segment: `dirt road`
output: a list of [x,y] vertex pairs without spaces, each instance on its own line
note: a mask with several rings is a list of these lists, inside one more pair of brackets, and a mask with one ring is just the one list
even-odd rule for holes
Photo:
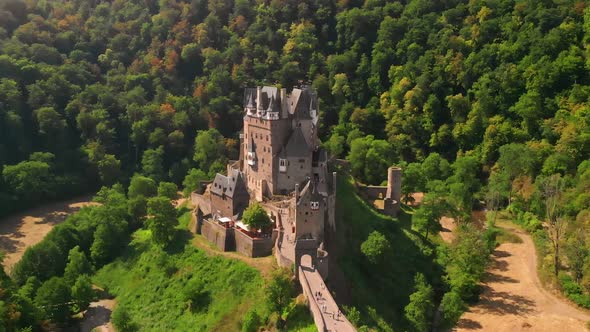
[[92,303],[85,313],[83,319],[80,323],[79,327],[81,332],[90,332],[94,331],[99,332],[114,332],[115,329],[110,321],[112,311],[116,303],[114,299],[103,299]]
[[54,226],[64,221],[68,215],[75,212],[84,206],[98,203],[90,202],[92,196],[88,195],[65,201],[46,204],[22,213],[0,219],[0,250],[5,253],[3,264],[7,272],[19,261],[27,247],[34,245],[41,241]]
[[523,231],[510,227],[505,227],[522,238],[522,243],[504,243],[497,247],[493,255],[493,260],[483,284],[484,290],[478,303],[470,308],[461,318],[455,331],[487,331],[500,332],[504,331],[567,332],[586,331],[586,322],[590,320],[590,315],[545,290],[538,279],[536,265],[537,261],[535,248],[531,237]]

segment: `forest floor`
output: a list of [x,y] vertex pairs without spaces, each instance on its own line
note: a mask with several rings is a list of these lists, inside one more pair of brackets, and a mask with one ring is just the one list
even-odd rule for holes
[[40,242],[49,232],[54,226],[64,221],[67,216],[77,211],[82,207],[87,205],[98,204],[90,201],[93,196],[87,195],[68,200],[45,204],[35,208],[0,219],[0,249],[5,255],[2,263],[8,274],[12,268],[20,259],[27,248]]
[[[535,247],[531,236],[525,232],[508,223],[498,223],[498,227],[519,237],[522,241],[505,242],[499,245],[494,252],[490,266],[482,283],[483,291],[478,302],[470,307],[468,311],[461,317],[454,331],[534,331],[538,332],[561,331],[586,331],[586,322],[590,320],[590,314],[579,309],[574,305],[544,289],[537,275],[537,259]],[[443,228],[451,229],[452,220],[442,220]],[[445,241],[449,241],[449,236],[444,236],[445,232],[441,232]]]

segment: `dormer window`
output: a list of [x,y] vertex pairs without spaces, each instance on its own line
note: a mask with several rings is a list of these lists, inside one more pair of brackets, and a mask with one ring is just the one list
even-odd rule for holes
[[279,171],[284,173],[285,172],[287,171],[287,160],[285,159],[279,158]]
[[319,202],[310,202],[310,206],[312,210],[319,210],[320,204]]

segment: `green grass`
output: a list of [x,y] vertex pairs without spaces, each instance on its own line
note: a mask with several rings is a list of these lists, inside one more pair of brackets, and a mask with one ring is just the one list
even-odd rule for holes
[[523,242],[521,238],[517,235],[511,231],[500,228],[497,228],[496,240],[499,244],[504,243],[521,243]]
[[[410,216],[402,211],[398,219],[380,214],[356,194],[352,178],[348,176],[338,176],[337,207],[338,211],[337,238],[341,251],[339,255],[339,265],[351,286],[350,295],[353,304],[361,313],[361,324],[380,330],[403,330],[407,328],[403,318],[403,311],[413,290],[414,277],[417,272],[423,273],[434,287],[440,291],[442,284],[441,278],[442,268],[434,262],[434,245],[424,241],[418,234],[411,230]],[[360,251],[361,244],[374,229],[380,232],[390,241],[392,250],[379,265],[369,263]]]
[[[216,256],[212,257],[190,245],[190,234],[181,230],[176,243],[166,251],[151,245],[149,231],[141,230],[134,233],[133,239],[124,255],[112,263],[105,266],[95,276],[94,281],[117,297],[118,307],[125,307],[139,331],[240,331],[240,320],[244,313],[254,306],[261,306],[264,301],[264,281],[257,270],[240,261]],[[197,298],[190,307],[188,296],[190,287],[199,289]],[[179,219],[181,225],[185,225],[191,216],[185,212]]]

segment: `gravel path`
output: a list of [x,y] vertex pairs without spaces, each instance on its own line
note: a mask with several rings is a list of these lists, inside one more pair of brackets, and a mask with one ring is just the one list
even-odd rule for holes
[[559,331],[568,332],[586,331],[586,322],[590,320],[590,314],[579,309],[575,306],[544,289],[537,275],[537,258],[534,244],[530,236],[523,231],[507,226],[506,229],[516,234],[522,239],[522,243],[504,243],[497,247],[493,254],[492,263],[483,284],[484,290],[478,303],[470,308],[461,318],[455,331],[524,331],[547,332]]
[[90,202],[92,196],[88,195],[65,201],[46,204],[40,206],[26,211],[0,219],[0,250],[6,254],[2,263],[8,273],[17,261],[19,261],[27,247],[31,246],[40,242],[54,226],[64,221],[68,215],[78,211],[81,207],[98,203]]

